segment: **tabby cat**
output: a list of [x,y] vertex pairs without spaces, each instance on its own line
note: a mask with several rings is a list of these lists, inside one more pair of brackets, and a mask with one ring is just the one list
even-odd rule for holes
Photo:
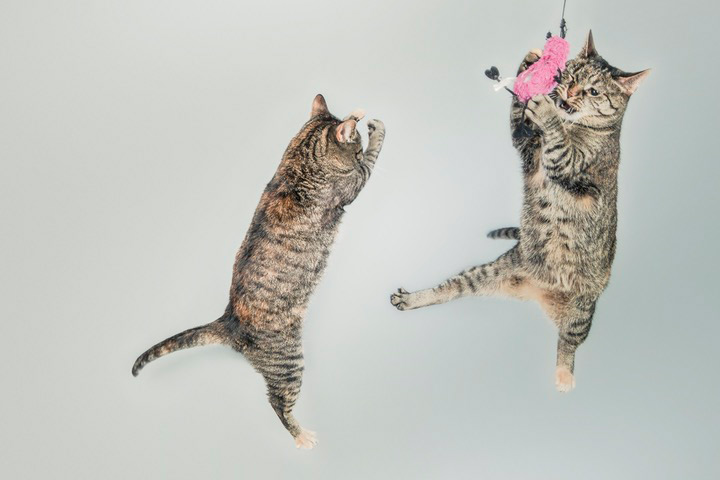
[[[523,105],[515,99],[511,111],[511,128],[513,132],[522,120],[528,122],[537,133],[529,138],[514,138],[513,142],[521,157],[524,177],[524,201],[519,228],[506,228],[490,232],[489,237],[514,239],[519,242],[495,261],[468,269],[435,287],[410,293],[401,288],[391,296],[391,303],[402,311],[446,302],[465,296],[501,295],[537,301],[559,329],[555,383],[559,391],[566,392],[575,387],[574,364],[576,350],[588,336],[597,300],[608,283],[616,245],[617,212],[616,207],[621,124],[630,96],[649,72],[626,73],[610,65],[596,52],[591,31],[580,54],[568,62],[553,93],[532,98],[523,117]],[[520,65],[519,73],[539,58],[540,51],[531,51]]]
[[294,438],[297,447],[312,448],[316,443],[315,434],[302,428],[292,413],[300,389],[304,365],[301,338],[302,323],[309,299],[325,268],[328,255],[346,206],[354,200],[367,181],[383,144],[385,129],[381,120],[368,121],[369,147],[363,152],[361,137],[356,128],[364,114],[357,110],[341,121],[331,114],[322,95],[317,95],[312,105],[311,118],[291,141],[275,174],[263,193],[250,227],[236,257],[231,284],[229,303],[223,315],[214,322],[179,333],[152,347],[136,360],[131,373],[136,376],[148,362],[178,350],[201,345],[224,344],[241,353],[265,379],[270,403],[285,427]]

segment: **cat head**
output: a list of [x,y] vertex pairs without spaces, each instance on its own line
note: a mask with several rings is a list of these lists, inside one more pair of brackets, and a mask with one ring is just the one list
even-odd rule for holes
[[[329,204],[336,202],[347,203],[352,199],[358,184],[357,177],[364,154],[360,134],[357,130],[358,123],[365,115],[364,111],[357,109],[341,120],[330,113],[324,97],[318,94],[313,101],[309,119],[290,143],[286,151],[279,171],[284,179],[285,188],[303,198]],[[338,197],[333,200],[327,196]]]
[[650,71],[649,69],[634,73],[627,73],[610,65],[597,53],[591,30],[585,44],[577,57],[567,62],[565,70],[561,74],[559,83],[551,95],[561,113],[567,120],[595,126],[607,126],[617,124],[621,121],[630,97]]
[[335,164],[341,168],[354,165],[356,160],[362,160],[362,144],[361,137],[357,130],[357,124],[364,117],[365,113],[361,108],[355,110],[341,120],[330,113],[326,101],[322,95],[318,94],[313,101],[309,122],[305,125],[312,125],[314,130],[320,133],[320,138],[323,148],[319,156],[318,160]]

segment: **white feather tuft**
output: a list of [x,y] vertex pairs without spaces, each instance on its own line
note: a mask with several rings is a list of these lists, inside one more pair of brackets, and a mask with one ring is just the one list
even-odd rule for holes
[[511,88],[511,85],[515,82],[516,78],[517,77],[508,77],[504,78],[501,78],[497,83],[493,84],[493,87],[496,92],[501,90],[507,87],[507,88]]

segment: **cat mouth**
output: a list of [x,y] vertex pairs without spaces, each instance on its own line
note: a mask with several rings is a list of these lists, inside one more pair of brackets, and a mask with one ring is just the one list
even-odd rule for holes
[[557,104],[558,108],[562,109],[568,113],[572,113],[575,111],[574,110],[565,100],[559,99]]

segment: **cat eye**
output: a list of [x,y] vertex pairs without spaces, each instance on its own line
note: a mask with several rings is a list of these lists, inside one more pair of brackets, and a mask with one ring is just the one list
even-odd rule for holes
[[590,87],[589,92],[592,96],[597,96],[599,94],[597,90],[593,88],[591,88]]

